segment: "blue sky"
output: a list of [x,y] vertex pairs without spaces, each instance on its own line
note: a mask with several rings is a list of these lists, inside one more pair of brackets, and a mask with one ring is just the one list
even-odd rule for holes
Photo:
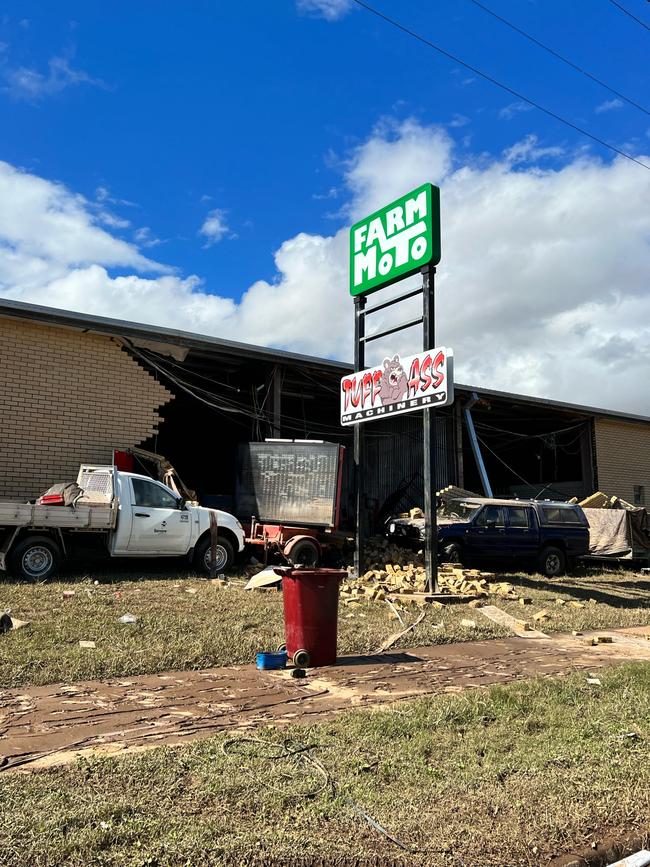
[[[611,153],[390,27],[349,0],[280,0],[100,3],[7,1],[0,18],[0,296],[196,331],[331,357],[352,358],[352,307],[347,291],[346,225],[427,180],[441,185],[443,255],[438,278],[438,335],[455,349],[459,381],[650,413],[650,396],[639,386],[650,374],[650,171]],[[650,164],[650,117],[551,57],[467,0],[374,0],[377,8],[590,132]],[[485,0],[486,5],[640,104],[650,103],[648,51],[650,34],[607,0]],[[650,5],[644,0],[624,0],[630,10],[650,23]],[[376,347],[381,352],[413,350],[413,337],[408,344]]]
[[[341,164],[383,115],[400,119],[415,115],[423,122],[450,124],[462,151],[498,153],[531,131],[538,135],[541,145],[582,145],[582,137],[535,111],[508,110],[514,99],[356,8],[335,22],[299,11],[292,0],[135,3],[5,2],[0,37],[5,69],[26,68],[47,77],[50,59],[60,58],[93,81],[78,81],[50,94],[4,93],[0,101],[2,159],[58,181],[92,200],[99,186],[132,205],[112,204],[112,211],[130,222],[124,237],[145,226],[165,244],[157,246],[156,259],[204,277],[208,291],[235,298],[258,277],[270,278],[274,272],[273,252],[297,231],[328,233],[341,224]],[[377,5],[466,59],[615,144],[640,142],[650,127],[650,117],[627,106],[596,113],[613,96],[536,48],[466,0],[443,0],[434,4],[377,0]],[[492,8],[640,102],[647,96],[648,33],[604,0],[525,2],[521,0],[491,0]],[[199,229],[211,209],[222,210],[229,229],[222,240],[207,247]],[[628,0],[640,15],[649,14],[646,3]]]

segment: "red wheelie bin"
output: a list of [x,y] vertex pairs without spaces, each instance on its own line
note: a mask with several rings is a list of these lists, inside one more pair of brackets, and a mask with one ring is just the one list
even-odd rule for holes
[[336,659],[339,584],[348,575],[344,570],[321,568],[317,569],[291,569],[282,571],[282,581],[286,648],[288,658],[298,668],[333,665]]

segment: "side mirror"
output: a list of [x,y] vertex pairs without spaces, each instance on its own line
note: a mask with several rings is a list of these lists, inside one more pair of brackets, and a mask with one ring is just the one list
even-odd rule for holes
[[186,502],[183,498],[179,498],[178,503],[178,509],[182,511],[186,510]]
[[495,528],[496,526],[496,519],[488,519],[486,522],[486,527],[489,528]]

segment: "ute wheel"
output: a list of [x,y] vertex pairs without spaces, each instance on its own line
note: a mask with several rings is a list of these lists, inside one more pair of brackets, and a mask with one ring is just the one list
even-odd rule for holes
[[303,539],[296,543],[286,558],[294,565],[300,565],[310,567],[314,567],[318,565],[320,557],[320,553],[318,545],[310,539]]
[[443,562],[458,564],[462,564],[462,548],[460,544],[456,543],[450,543],[443,547],[443,556],[444,554]]
[[277,652],[286,652],[287,648],[285,643],[283,643],[277,646]]
[[[231,568],[235,558],[235,555],[232,543],[219,534],[217,537],[215,570],[216,574],[224,572]],[[194,562],[196,569],[209,575],[211,572],[211,551],[212,543],[209,534],[196,546],[194,557]]]
[[552,578],[564,574],[566,565],[566,559],[564,554],[559,548],[553,547],[547,547],[542,552],[539,559],[539,569],[541,573],[547,577]]
[[297,668],[304,668],[308,667],[310,661],[310,657],[308,651],[301,649],[296,651],[293,655],[292,659],[293,665]]
[[59,566],[61,559],[61,553],[57,544],[50,538],[46,536],[41,537],[33,536],[25,539],[17,544],[12,553],[10,559],[11,572],[17,576],[30,581],[44,581],[54,576]]

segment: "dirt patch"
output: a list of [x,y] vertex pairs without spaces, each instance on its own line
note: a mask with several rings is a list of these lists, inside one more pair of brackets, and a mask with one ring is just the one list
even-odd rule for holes
[[[163,744],[180,744],[229,729],[252,728],[272,723],[312,722],[355,707],[371,706],[438,693],[452,692],[539,676],[553,677],[633,660],[650,660],[650,627],[594,633],[584,636],[555,636],[533,642],[516,637],[419,648],[391,654],[342,657],[338,665],[315,670],[302,682],[288,677],[286,672],[260,672],[249,666],[169,673],[103,681],[87,681],[72,685],[54,685],[0,692],[0,769],[53,767],[90,752],[102,754],[140,750]],[[611,643],[587,645],[590,635],[611,635]]]

